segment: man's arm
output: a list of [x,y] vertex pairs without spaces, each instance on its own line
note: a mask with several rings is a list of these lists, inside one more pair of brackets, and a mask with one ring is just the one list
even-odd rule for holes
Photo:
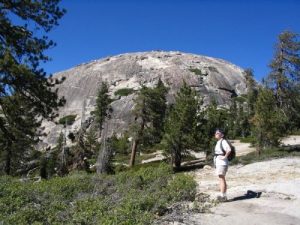
[[221,143],[224,150],[225,150],[225,154],[223,159],[227,159],[231,151],[231,147],[229,145],[227,140],[226,140]]

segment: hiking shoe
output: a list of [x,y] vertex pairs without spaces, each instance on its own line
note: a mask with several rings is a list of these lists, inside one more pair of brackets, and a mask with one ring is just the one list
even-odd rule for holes
[[226,202],[227,201],[227,197],[225,196],[217,196],[217,200],[220,202]]

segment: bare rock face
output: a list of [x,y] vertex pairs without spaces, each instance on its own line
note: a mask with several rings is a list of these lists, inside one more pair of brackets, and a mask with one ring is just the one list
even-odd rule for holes
[[[75,123],[71,126],[67,127],[67,132],[75,132],[79,130],[81,126],[91,119],[90,112],[94,110],[97,92],[102,82],[108,82],[110,97],[116,100],[112,103],[113,113],[112,118],[107,125],[108,135],[114,133],[121,134],[132,120],[131,111],[134,106],[133,100],[136,96],[136,92],[130,95],[121,97],[115,95],[115,91],[125,88],[129,88],[136,91],[140,89],[142,85],[149,87],[154,87],[160,78],[169,89],[168,98],[169,103],[174,101],[174,96],[184,81],[200,93],[206,105],[214,98],[219,105],[227,105],[231,97],[240,95],[246,93],[245,79],[241,68],[223,60],[204,56],[179,52],[150,51],[152,52],[129,53],[106,58],[79,65],[66,71],[60,72],[54,75],[54,79],[64,77],[67,79],[59,86],[58,92],[60,96],[64,96],[67,101],[66,105],[59,110],[59,118],[72,114],[76,116]],[[48,136],[44,141],[45,145],[54,145],[60,132],[66,132],[62,125],[57,125],[51,122],[44,122],[45,130]]]

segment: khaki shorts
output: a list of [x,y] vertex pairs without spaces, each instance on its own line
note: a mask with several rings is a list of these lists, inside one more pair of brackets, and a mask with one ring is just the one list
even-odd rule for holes
[[228,168],[228,166],[221,165],[217,165],[219,166],[216,166],[216,174],[217,176],[222,175],[224,175],[225,176],[227,172]]

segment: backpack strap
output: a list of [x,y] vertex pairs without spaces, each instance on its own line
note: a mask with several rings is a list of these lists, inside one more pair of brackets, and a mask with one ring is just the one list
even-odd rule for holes
[[226,154],[226,152],[223,147],[222,143],[224,140],[227,141],[226,139],[222,139],[220,145],[221,149],[223,153],[223,156],[227,155]]

